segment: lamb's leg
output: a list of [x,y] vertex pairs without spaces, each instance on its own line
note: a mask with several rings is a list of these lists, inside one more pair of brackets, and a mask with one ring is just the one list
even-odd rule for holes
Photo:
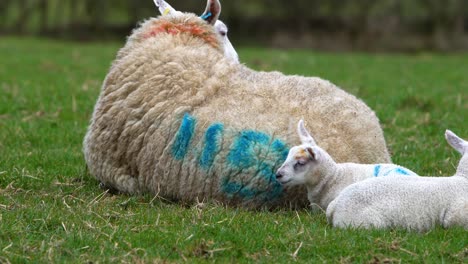
[[353,210],[339,211],[343,208],[339,208],[333,209],[333,206],[331,211],[327,210],[327,217],[329,221],[334,227],[343,228],[359,228],[370,229],[375,228],[380,229],[389,227],[389,223],[383,220],[381,216],[373,210],[368,209],[364,209],[360,212]]
[[468,199],[466,199],[462,198],[454,202],[447,210],[442,216],[441,222],[444,228],[447,228],[453,226],[460,226],[467,230],[468,230]]

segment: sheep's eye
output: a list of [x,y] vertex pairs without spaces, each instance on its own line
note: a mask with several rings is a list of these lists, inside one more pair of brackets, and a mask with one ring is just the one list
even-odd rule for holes
[[223,31],[222,32],[221,30],[220,35],[224,37],[225,36],[227,35],[227,32]]

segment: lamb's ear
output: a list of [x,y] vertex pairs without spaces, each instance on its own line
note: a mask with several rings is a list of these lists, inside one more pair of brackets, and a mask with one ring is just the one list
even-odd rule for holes
[[445,135],[447,142],[455,149],[460,153],[463,155],[468,152],[468,142],[458,137],[456,134],[449,130],[446,130]]
[[309,155],[309,156],[312,161],[316,161],[318,158],[317,152],[311,147],[307,147],[306,150]]
[[206,9],[204,12],[200,17],[209,23],[209,24],[214,25],[218,19],[221,12],[221,5],[219,1],[220,0],[208,0],[207,3]]
[[153,0],[155,4],[158,8],[161,15],[173,14],[180,13],[177,11],[165,1],[163,0]]
[[297,131],[299,136],[302,143],[303,144],[317,145],[315,141],[308,131],[307,130],[304,125],[304,121],[302,119],[298,122],[298,126]]

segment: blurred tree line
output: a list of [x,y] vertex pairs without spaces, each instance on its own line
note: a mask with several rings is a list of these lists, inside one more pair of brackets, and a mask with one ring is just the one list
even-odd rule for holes
[[[255,43],[269,44],[275,46],[321,48],[334,50],[347,49],[374,50],[403,50],[407,51],[424,49],[443,50],[467,50],[468,1],[464,0],[293,0],[286,1],[276,0],[221,0],[223,8],[221,18],[230,26],[230,36],[234,43],[244,40]],[[39,34],[80,39],[90,39],[110,37],[122,37],[129,34],[130,30],[141,20],[158,14],[152,0],[0,0],[0,32],[6,34]],[[206,0],[166,0],[178,10],[201,14],[206,4]]]

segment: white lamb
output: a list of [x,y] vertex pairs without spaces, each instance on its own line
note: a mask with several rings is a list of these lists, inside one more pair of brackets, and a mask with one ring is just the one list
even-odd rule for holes
[[299,120],[297,129],[302,145],[296,146],[291,148],[285,161],[276,174],[277,180],[283,184],[291,186],[298,185],[306,185],[308,193],[308,198],[312,205],[317,205],[326,210],[330,202],[334,200],[340,193],[343,189],[352,184],[366,179],[381,176],[393,176],[397,175],[416,176],[418,175],[410,170],[394,164],[368,164],[346,163],[336,163],[330,155],[324,150],[318,146],[313,138],[304,126],[303,120]]
[[[224,51],[226,57],[231,59],[236,62],[240,62],[239,61],[238,55],[230,41],[227,36],[228,30],[227,26],[223,22],[218,19],[219,15],[221,12],[221,6],[218,1],[208,1],[207,6],[204,13],[200,17],[209,23],[214,25],[216,31],[220,37]],[[183,15],[183,13],[176,10],[164,0],[153,0],[158,9],[162,15]],[[216,11],[212,12],[211,9],[216,8]]]
[[468,143],[447,129],[445,135],[448,143],[463,155],[459,164],[455,175],[451,177],[387,177],[371,179],[351,185],[342,192],[329,206],[327,212],[327,217],[330,223],[335,227],[391,228],[400,227],[410,230],[425,231],[439,224],[446,228],[454,225],[463,227],[468,230]]

